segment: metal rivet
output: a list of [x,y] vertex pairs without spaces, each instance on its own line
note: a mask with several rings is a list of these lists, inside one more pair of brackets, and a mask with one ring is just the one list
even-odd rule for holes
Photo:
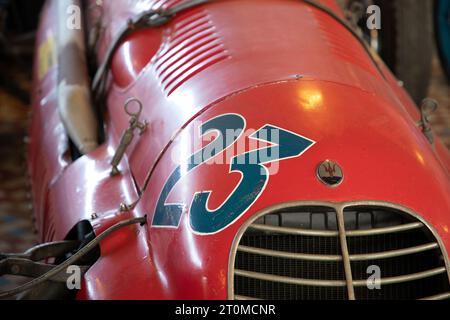
[[129,211],[129,206],[124,203],[121,203],[120,206],[120,212],[125,212]]

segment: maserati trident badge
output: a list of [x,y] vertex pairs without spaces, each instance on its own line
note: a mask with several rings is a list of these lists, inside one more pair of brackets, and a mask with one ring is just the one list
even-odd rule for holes
[[326,160],[319,165],[317,169],[317,176],[321,182],[330,187],[337,187],[342,183],[344,179],[344,175],[342,170],[340,166],[334,161]]

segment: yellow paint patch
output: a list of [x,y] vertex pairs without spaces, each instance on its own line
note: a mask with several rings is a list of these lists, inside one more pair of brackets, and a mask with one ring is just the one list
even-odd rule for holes
[[45,77],[52,67],[56,65],[56,51],[55,49],[56,45],[55,38],[52,32],[49,30],[46,40],[40,44],[38,51],[38,72],[39,80]]

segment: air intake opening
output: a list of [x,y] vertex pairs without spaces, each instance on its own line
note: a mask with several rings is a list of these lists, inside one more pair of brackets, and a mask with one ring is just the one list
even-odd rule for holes
[[[441,250],[440,243],[425,223],[405,211],[383,206],[365,205],[352,205],[346,206],[330,204],[330,206],[287,206],[267,213],[251,224],[245,229],[235,250],[234,261],[234,268],[230,274],[230,297],[236,299],[302,300],[348,300],[351,292],[356,300],[395,300],[440,299],[450,298],[449,276],[446,265],[445,250]],[[341,242],[337,217],[339,212],[344,216],[345,243]],[[351,268],[351,277],[346,276],[344,266],[346,261]],[[344,252],[348,252],[349,258],[345,258]]]

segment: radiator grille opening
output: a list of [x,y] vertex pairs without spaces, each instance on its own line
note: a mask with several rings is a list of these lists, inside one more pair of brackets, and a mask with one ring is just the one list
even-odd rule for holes
[[[396,209],[376,206],[360,206],[336,207],[318,206],[292,207],[267,214],[255,221],[244,231],[237,248],[232,276],[233,286],[233,298],[238,299],[299,300],[349,300],[349,285],[354,293],[354,298],[362,300],[402,300],[425,299],[450,299],[450,290],[449,279],[444,256],[438,241],[428,227],[414,216]],[[337,216],[339,210],[343,213],[346,238],[346,243],[341,243]],[[375,275],[374,266],[380,271],[380,288],[370,289],[368,281]],[[345,277],[343,250],[348,250],[352,279]]]

